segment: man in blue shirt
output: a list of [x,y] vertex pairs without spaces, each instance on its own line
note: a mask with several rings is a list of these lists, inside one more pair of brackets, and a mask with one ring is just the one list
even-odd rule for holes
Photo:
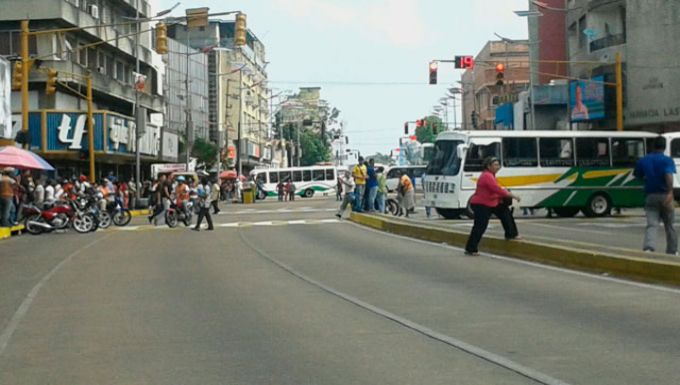
[[375,212],[375,207],[376,199],[378,191],[378,182],[375,167],[374,159],[370,159],[367,169],[367,174],[368,178],[366,187],[368,191],[368,204],[367,202],[368,211],[372,213]]
[[646,196],[645,209],[647,221],[643,250],[651,252],[655,251],[657,230],[660,220],[663,221],[666,235],[666,253],[677,256],[677,235],[673,226],[674,220],[673,189],[673,182],[676,171],[674,161],[663,153],[665,148],[665,139],[659,136],[654,143],[654,151],[641,159],[637,163],[634,172],[635,177],[644,180],[644,187]]

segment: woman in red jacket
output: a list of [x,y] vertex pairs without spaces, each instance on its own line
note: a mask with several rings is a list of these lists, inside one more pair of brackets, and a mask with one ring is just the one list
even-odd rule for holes
[[481,175],[477,183],[476,191],[470,201],[472,209],[474,213],[474,225],[466,245],[465,252],[466,255],[478,255],[478,246],[485,231],[486,231],[491,215],[494,214],[499,218],[505,231],[505,238],[511,240],[520,238],[509,208],[507,204],[503,204],[503,200],[508,198],[520,201],[520,197],[511,193],[500,186],[495,177],[496,174],[501,168],[499,160],[493,156],[484,160],[483,165],[484,170]]

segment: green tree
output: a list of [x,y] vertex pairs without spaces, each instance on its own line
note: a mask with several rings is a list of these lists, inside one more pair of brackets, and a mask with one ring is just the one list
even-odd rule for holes
[[310,166],[320,162],[326,162],[330,160],[330,148],[322,139],[319,135],[307,130],[300,131],[300,140],[302,149],[301,166]]
[[192,156],[198,159],[198,162],[205,164],[207,168],[211,168],[215,163],[217,159],[218,148],[215,144],[207,141],[201,138],[197,138],[194,143],[192,150]]
[[416,129],[416,134],[417,140],[421,143],[434,143],[437,135],[445,129],[444,125],[442,121],[439,117],[432,115],[433,116],[426,117],[424,126],[420,127]]

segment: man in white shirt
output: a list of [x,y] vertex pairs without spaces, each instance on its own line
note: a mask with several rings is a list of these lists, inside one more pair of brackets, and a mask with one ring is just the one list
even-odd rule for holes
[[45,200],[44,198],[45,203],[53,203],[55,199],[55,186],[54,188],[55,183],[53,180],[49,180],[45,188]]
[[354,201],[354,196],[355,182],[350,172],[346,170],[340,180],[342,184],[344,192],[344,198],[342,203],[337,213],[336,212],[336,217],[341,218],[346,209],[348,205],[351,205]]
[[45,200],[45,191],[44,184],[43,180],[38,180],[35,187],[34,194],[34,204],[39,207],[43,207],[42,206]]

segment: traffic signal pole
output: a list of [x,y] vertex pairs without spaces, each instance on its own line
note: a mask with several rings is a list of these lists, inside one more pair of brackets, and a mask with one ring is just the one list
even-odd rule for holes
[[86,78],[87,90],[87,124],[89,156],[89,168],[90,182],[95,184],[95,157],[94,134],[93,102],[92,77],[90,73]]
[[[30,65],[29,50],[29,20],[21,20],[21,33],[20,37],[21,41],[21,47],[20,51],[22,67],[21,99],[22,101],[22,130],[25,135],[28,135],[29,121],[29,86],[28,79],[30,70],[29,65]],[[29,144],[27,140],[23,145],[24,149],[28,149]]]

